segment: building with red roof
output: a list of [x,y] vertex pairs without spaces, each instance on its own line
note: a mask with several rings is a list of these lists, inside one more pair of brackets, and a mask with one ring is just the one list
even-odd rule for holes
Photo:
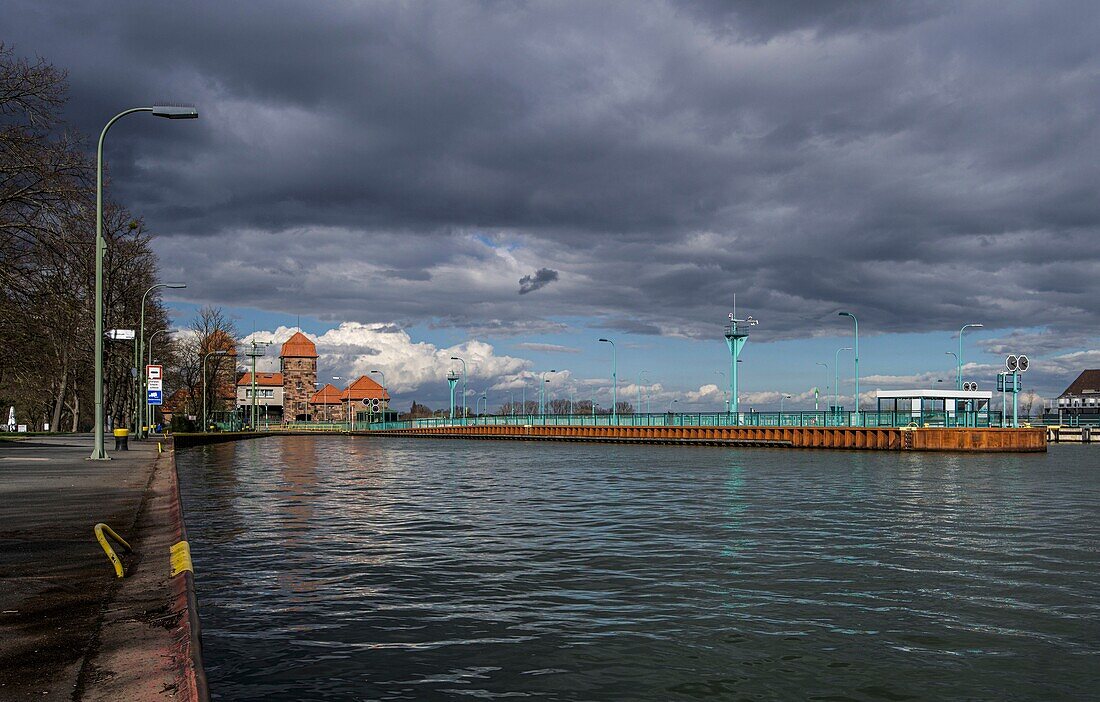
[[299,330],[283,344],[280,353],[280,366],[283,378],[283,418],[289,421],[308,421],[310,417],[310,398],[314,394],[317,382],[317,363],[318,355],[315,344]]

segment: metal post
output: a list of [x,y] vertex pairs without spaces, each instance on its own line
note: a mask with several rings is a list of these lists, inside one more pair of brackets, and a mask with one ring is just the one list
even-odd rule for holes
[[1015,371],[1013,371],[1013,424],[1013,428],[1019,428],[1018,417],[1018,405],[1019,383],[1019,374]]
[[456,356],[451,358],[451,360],[459,360],[462,364],[462,385],[463,389],[462,398],[462,411],[463,419],[462,423],[464,427],[466,423],[467,408],[466,406],[467,384],[467,368],[465,360]]
[[103,386],[104,344],[103,273],[103,259],[106,248],[106,243],[103,234],[103,180],[102,176],[103,154],[103,147],[106,135],[113,124],[124,116],[139,112],[151,112],[158,116],[170,118],[197,118],[197,112],[192,108],[169,108],[154,106],[127,109],[117,114],[106,123],[97,141],[96,174],[95,299],[94,350],[94,443],[93,450],[89,458],[93,460],[111,460],[104,449],[104,390]]
[[387,393],[386,388],[386,380],[384,372],[380,370],[371,370],[370,374],[378,374],[382,379],[382,397],[380,400],[380,408],[382,409],[383,419],[385,416],[385,412],[388,407],[386,396]]
[[854,412],[853,419],[856,426],[860,426],[862,424],[860,420],[859,391],[859,362],[858,339],[858,320],[854,314],[845,311],[839,313],[839,316],[846,316],[852,318],[854,325],[854,354],[855,358],[854,363],[855,383]]
[[597,341],[611,344],[613,351],[613,368],[612,372],[613,388],[612,422],[618,426],[617,405],[617,348],[611,339],[601,338]]
[[[157,335],[168,332],[167,328],[157,331],[150,335],[149,340],[147,365],[152,365],[153,347],[152,342]],[[147,419],[146,424],[148,425],[152,423],[152,419],[155,417],[155,413],[151,405],[145,404],[145,411]]]
[[851,350],[851,347],[844,347],[836,350],[834,357],[834,412],[839,418],[839,352],[846,350]]

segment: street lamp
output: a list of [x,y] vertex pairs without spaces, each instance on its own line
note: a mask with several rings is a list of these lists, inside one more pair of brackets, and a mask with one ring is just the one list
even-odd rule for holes
[[144,372],[140,365],[140,361],[144,355],[144,314],[146,298],[151,291],[160,288],[187,288],[185,283],[158,283],[149,287],[141,297],[140,312],[140,320],[138,334],[134,349],[134,366],[136,374],[135,382],[134,430],[137,438],[142,438],[144,434],[144,424],[141,409],[145,403],[142,399],[142,392],[144,388]]
[[679,400],[677,399],[671,399],[669,403],[669,411],[668,409],[669,414],[673,414],[673,409],[672,405],[679,402]]
[[854,356],[855,386],[854,419],[857,426],[861,425],[859,414],[860,407],[859,404],[859,362],[858,339],[858,321],[855,315],[846,311],[838,312],[838,316],[843,316],[850,317],[854,323]]
[[[818,399],[820,394],[819,392],[815,394],[815,411],[819,411],[819,403]],[[816,362],[816,364],[824,367],[826,371],[826,377],[827,379],[828,364],[825,362]],[[828,383],[826,385],[826,390],[827,392]]]
[[172,119],[198,118],[197,109],[191,107],[169,106],[154,106],[127,109],[117,114],[106,123],[99,137],[97,147],[96,174],[95,304],[94,383],[94,445],[90,460],[109,460],[104,447],[104,390],[103,386],[104,362],[103,258],[106,250],[106,243],[103,237],[103,180],[102,175],[103,147],[106,135],[111,126],[122,117],[138,112],[151,112],[156,116]]
[[467,373],[465,360],[456,356],[452,356],[450,360],[457,360],[461,362],[463,370],[462,373],[462,383],[463,387],[462,398],[462,403],[463,425],[465,425],[467,412],[466,405],[467,381]]
[[[209,393],[209,384],[207,383],[206,364],[210,355],[221,356],[228,355],[228,350],[214,350],[203,355],[202,369],[203,391],[203,432],[208,432],[207,407],[207,397]],[[215,377],[215,391],[217,380]]]
[[618,425],[617,408],[617,348],[612,340],[600,337],[599,342],[611,344],[613,351],[613,368],[612,372],[613,388],[613,397],[612,420],[615,425]]
[[386,381],[384,372],[377,370],[371,370],[370,373],[380,375],[382,379],[382,386],[383,396],[380,402],[380,406],[382,407],[383,421],[385,421],[385,410],[387,409],[386,400]]
[[557,371],[553,369],[540,373],[540,379],[544,382],[540,383],[538,396],[539,400],[539,412],[540,416],[545,415],[546,406],[545,385],[550,381],[545,377],[549,373],[556,373]]
[[836,350],[834,357],[834,412],[839,412],[839,360],[839,353],[842,351],[852,350],[852,347],[843,347]]
[[[328,404],[327,400],[329,396],[327,392],[324,397],[325,408],[326,418],[329,422],[333,422],[332,415],[333,413],[328,410]],[[330,376],[331,380],[338,380],[336,381],[343,379],[339,376]],[[340,400],[338,395],[337,399],[339,404]],[[285,422],[285,416],[284,419]]]
[[784,399],[792,399],[792,395],[788,394],[781,394],[780,403],[780,411],[779,424],[782,425],[782,418],[784,403]]
[[963,356],[963,332],[968,328],[981,328],[985,326],[980,323],[970,323],[962,326],[959,333],[959,350],[956,358],[957,362],[956,387],[957,390],[962,390],[962,386],[963,380],[962,376]]

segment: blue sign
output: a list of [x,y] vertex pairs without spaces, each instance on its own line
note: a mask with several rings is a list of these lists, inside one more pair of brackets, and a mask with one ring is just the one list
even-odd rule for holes
[[163,403],[162,391],[158,390],[147,390],[147,405],[162,405]]

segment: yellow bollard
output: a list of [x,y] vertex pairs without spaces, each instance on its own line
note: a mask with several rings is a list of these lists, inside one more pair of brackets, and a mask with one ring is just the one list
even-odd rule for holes
[[132,553],[132,549],[128,543],[124,540],[105,523],[99,523],[94,526],[94,533],[98,541],[113,565],[118,578],[123,578],[125,574],[124,568],[120,560],[117,555],[111,547],[104,534],[105,533],[120,545],[126,553]]

